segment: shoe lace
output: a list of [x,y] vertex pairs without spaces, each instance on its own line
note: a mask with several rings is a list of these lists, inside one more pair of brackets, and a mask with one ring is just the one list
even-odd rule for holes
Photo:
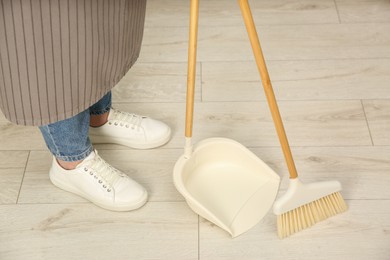
[[[131,113],[121,111],[117,110],[113,110],[114,113],[113,118],[112,120],[117,121],[119,121],[121,126],[124,126],[129,127],[129,125],[132,125],[133,130],[136,126],[137,130],[141,125],[143,119],[147,117]],[[115,125],[118,125],[118,123],[115,123]]]
[[114,183],[120,178],[126,176],[118,170],[109,164],[99,156],[96,154],[93,160],[88,161],[85,165],[85,170],[89,168],[91,173],[98,179],[99,183],[103,183],[103,187],[107,186],[109,192],[111,189]]

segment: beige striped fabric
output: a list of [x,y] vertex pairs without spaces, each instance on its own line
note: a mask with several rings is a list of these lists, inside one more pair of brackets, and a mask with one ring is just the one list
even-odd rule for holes
[[138,57],[142,39],[145,14],[146,0],[0,0],[0,107],[7,119],[14,123],[24,125],[42,125],[56,122],[73,116],[83,111],[96,102],[115,85],[128,71]]

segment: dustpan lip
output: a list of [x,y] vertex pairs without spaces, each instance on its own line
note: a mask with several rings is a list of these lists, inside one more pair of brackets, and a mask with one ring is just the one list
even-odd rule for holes
[[193,153],[194,153],[203,148],[203,146],[205,146],[209,144],[210,143],[217,143],[217,142],[234,144],[235,145],[249,152],[253,155],[257,157],[257,156],[252,153],[248,148],[239,142],[233,139],[222,137],[209,137],[211,138],[204,139],[200,141],[196,144],[194,145],[194,149]]

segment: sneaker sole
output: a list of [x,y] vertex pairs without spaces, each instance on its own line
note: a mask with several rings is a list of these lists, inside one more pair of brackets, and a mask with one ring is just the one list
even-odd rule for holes
[[159,147],[165,144],[170,140],[171,136],[171,129],[166,136],[152,143],[142,144],[133,143],[128,141],[124,138],[111,137],[99,135],[90,134],[89,136],[93,144],[102,144],[104,143],[109,144],[109,143],[123,145],[131,148],[144,150],[142,149],[150,149]]
[[96,200],[88,195],[65,184],[60,181],[58,181],[50,175],[50,179],[53,184],[54,185],[59,188],[65,191],[75,194],[84,198],[96,205],[102,208],[113,211],[129,211],[137,209],[143,206],[147,201],[148,196],[147,192],[144,192],[144,194],[139,201],[131,205],[127,205],[125,204],[113,206],[111,205],[107,205],[101,202]]

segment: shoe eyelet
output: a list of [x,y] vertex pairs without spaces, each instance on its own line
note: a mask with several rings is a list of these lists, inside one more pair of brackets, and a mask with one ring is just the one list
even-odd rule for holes
[[122,127],[125,125],[122,123],[119,125]]
[[97,181],[101,184],[102,182],[102,180]]
[[94,178],[97,179],[99,177],[95,175],[94,174]]
[[103,185],[103,188],[107,188],[107,186],[105,185]]
[[109,125],[112,125],[112,122],[110,120]]
[[86,172],[89,170],[85,167],[84,170]]
[[111,192],[111,189],[107,189],[107,192]]
[[114,123],[115,126],[118,126],[118,123]]
[[91,170],[90,175],[93,175],[93,172]]

